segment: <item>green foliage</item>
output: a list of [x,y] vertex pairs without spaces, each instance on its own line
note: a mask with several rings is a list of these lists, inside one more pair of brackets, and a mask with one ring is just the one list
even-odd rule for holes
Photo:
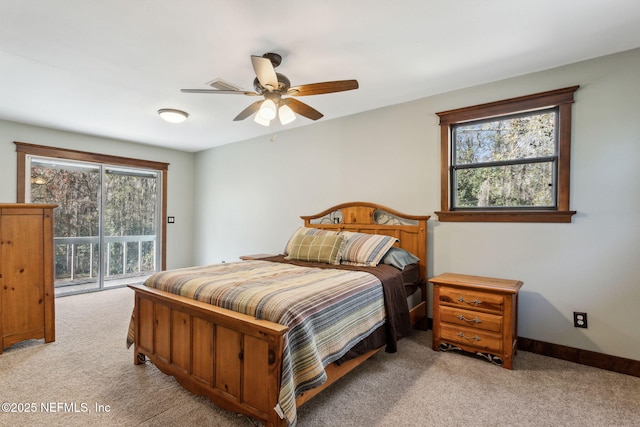
[[[50,167],[39,163],[32,166],[31,175],[32,179],[31,192],[31,201],[35,203],[54,203],[59,205],[54,211],[54,235],[59,237],[98,236],[98,208],[99,204],[97,188],[99,188],[100,177],[97,169],[64,169],[56,167]],[[37,180],[44,180],[44,184],[36,184]]]
[[137,176],[108,173],[106,177],[106,186],[105,235],[115,236],[155,234],[156,222],[155,208],[157,203],[157,191],[156,180]]
[[548,207],[554,205],[553,194],[553,178],[556,149],[555,129],[556,125],[556,114],[554,110],[494,120],[474,122],[453,126],[455,181],[457,192],[456,207]]

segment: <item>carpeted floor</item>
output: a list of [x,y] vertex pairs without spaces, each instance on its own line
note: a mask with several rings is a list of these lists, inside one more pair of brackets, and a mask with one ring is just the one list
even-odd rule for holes
[[[482,360],[460,354],[431,351],[431,332],[417,332],[411,337],[400,341],[398,354],[380,353],[360,367],[300,408],[298,426],[346,426],[640,426],[640,379],[521,351],[515,358],[513,371],[502,369]],[[205,398],[194,396],[180,387],[174,379],[163,374],[152,365],[137,366],[133,365],[133,350],[125,347],[126,332],[133,304],[133,291],[125,288],[97,293],[58,298],[56,302],[57,341],[44,345],[41,340],[23,342],[5,350],[0,357],[0,425],[5,426],[183,426],[254,426],[253,420],[218,409]],[[8,402],[9,408],[20,412],[6,413]]]

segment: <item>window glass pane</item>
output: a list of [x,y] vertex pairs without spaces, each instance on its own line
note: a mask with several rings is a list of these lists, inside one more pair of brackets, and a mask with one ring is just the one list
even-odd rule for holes
[[454,164],[459,165],[533,158],[549,156],[554,156],[556,152],[555,134],[556,124],[556,110],[548,110],[542,113],[514,116],[497,120],[472,122],[453,126],[453,132],[455,155]]
[[[126,277],[145,276],[154,272],[156,267],[156,247],[158,216],[158,172],[109,167],[106,172],[105,183],[104,232],[107,247],[105,262],[105,274],[114,279],[120,279]],[[106,281],[105,286],[110,286],[110,282]],[[119,281],[115,280],[115,285],[119,285]]]
[[461,208],[554,207],[553,162],[521,164],[481,168],[462,169],[457,171],[457,199],[454,207]]
[[31,163],[31,187],[30,200],[34,203],[54,203],[58,205],[54,212],[54,233],[55,279],[56,295],[72,292],[92,290],[99,288],[99,221],[100,199],[100,166],[77,162],[32,158]]

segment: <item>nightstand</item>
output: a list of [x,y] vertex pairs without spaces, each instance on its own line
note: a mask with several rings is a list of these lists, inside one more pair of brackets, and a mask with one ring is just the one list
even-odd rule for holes
[[460,350],[472,352],[483,356],[493,363],[508,369],[512,369],[513,356],[517,353],[517,319],[518,293],[524,282],[519,281],[449,273],[445,273],[429,280],[433,285],[433,351]]

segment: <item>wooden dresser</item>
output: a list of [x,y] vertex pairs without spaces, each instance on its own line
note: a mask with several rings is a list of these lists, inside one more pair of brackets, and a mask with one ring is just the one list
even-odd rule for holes
[[0,354],[6,348],[22,340],[44,338],[45,342],[50,342],[55,340],[53,227],[53,210],[57,205],[39,204],[0,204]]
[[513,357],[517,350],[517,319],[518,293],[523,284],[521,281],[447,273],[445,273],[429,280],[433,285],[433,347],[434,351],[458,349],[480,354],[490,361],[507,369],[512,369]]

